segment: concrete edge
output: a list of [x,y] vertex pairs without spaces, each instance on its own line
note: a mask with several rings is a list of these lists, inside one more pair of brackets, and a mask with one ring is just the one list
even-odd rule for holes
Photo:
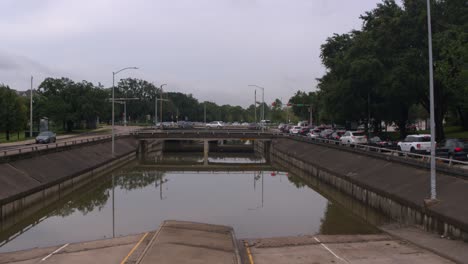
[[233,228],[232,227],[230,232],[233,245],[234,249],[234,252],[236,259],[237,264],[242,264],[242,260],[239,252],[239,248],[236,237],[235,233]]
[[135,264],[140,264],[143,259],[147,253],[148,251],[151,247],[156,239],[159,235],[162,229],[165,224],[165,221],[161,223],[158,229],[153,236],[140,255],[135,262]]
[[459,261],[451,256],[451,255],[443,253],[443,252],[436,249],[437,248],[432,248],[424,245],[413,242],[412,241],[407,239],[400,235],[392,233],[388,230],[384,229],[382,226],[378,226],[377,228],[386,234],[397,239],[421,248],[428,251],[433,253],[443,258],[445,258],[458,264],[464,264],[464,263]]

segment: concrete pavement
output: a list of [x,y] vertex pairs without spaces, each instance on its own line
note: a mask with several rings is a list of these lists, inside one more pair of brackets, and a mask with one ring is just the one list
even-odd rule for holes
[[310,264],[335,263],[384,264],[403,263],[414,264],[448,264],[453,262],[407,242],[395,239],[387,235],[378,234],[380,235],[324,235],[262,239],[245,241],[246,249],[246,257],[244,263],[255,264]]
[[159,230],[150,243],[147,249],[137,263],[145,264],[154,263],[176,263],[180,264],[189,263],[211,264],[220,263],[228,263],[235,264],[240,263],[236,241],[233,234],[233,230],[231,227],[198,223],[179,221],[165,221],[161,226]]

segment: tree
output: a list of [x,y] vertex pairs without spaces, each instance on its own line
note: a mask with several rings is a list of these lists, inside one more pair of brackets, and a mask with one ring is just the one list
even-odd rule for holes
[[10,132],[18,132],[24,128],[26,124],[27,119],[26,114],[26,107],[19,96],[18,96],[14,90],[10,89],[10,87],[2,84],[0,84],[0,131],[4,131],[6,135],[6,140],[10,140]]

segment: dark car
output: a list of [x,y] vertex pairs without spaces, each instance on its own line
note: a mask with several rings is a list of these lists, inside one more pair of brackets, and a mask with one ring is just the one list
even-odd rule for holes
[[465,161],[468,160],[468,140],[464,139],[447,139],[436,145],[437,147],[436,151],[437,155],[441,157],[446,158]]
[[392,145],[394,144],[390,141],[383,140],[379,137],[377,136],[373,136],[375,137],[371,137],[368,142],[369,145],[378,147],[382,148],[386,148],[394,146]]
[[192,129],[194,127],[192,122],[184,121],[179,121],[177,124],[178,128],[185,129]]
[[261,128],[261,127],[259,124],[255,123],[249,123],[248,128],[250,130],[260,130]]
[[45,131],[43,132],[42,132],[37,136],[35,140],[36,144],[44,144],[56,142],[56,134],[50,131]]

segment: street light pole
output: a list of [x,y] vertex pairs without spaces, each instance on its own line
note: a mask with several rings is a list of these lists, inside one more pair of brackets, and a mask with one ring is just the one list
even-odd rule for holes
[[162,110],[163,111],[162,107],[163,103],[162,104],[163,98],[163,86],[168,85],[166,84],[162,84],[160,87],[160,98],[161,102],[160,107],[160,121],[162,125],[163,119],[163,114]]
[[256,85],[249,85],[247,86],[256,87],[262,89],[262,112],[261,114],[262,120],[265,120],[264,111],[264,88],[260,86]]
[[254,91],[254,121],[255,125],[257,123],[256,108],[257,101],[256,100],[256,88]]
[[[157,102],[158,100],[157,95],[157,91],[155,88],[155,130],[156,128],[158,119],[157,115],[158,116],[157,110],[158,106]],[[168,85],[166,84],[162,84],[160,87],[161,91],[163,89],[161,88],[165,85]],[[162,105],[162,100],[161,103]]]
[[115,75],[125,70],[132,69],[139,69],[136,67],[125,67],[127,68],[123,68],[115,72],[112,72],[113,77],[112,86],[112,157],[115,157],[115,132],[114,127],[115,117],[115,113],[114,109],[115,109],[114,103],[115,99]]
[[430,4],[430,0],[427,0],[427,12],[428,34],[428,38],[429,60],[429,75],[430,97],[430,119],[431,141],[431,158],[430,167],[431,171],[430,173],[431,177],[430,181],[431,185],[431,195],[430,199],[434,201],[437,197],[436,192],[436,180],[435,147],[435,124],[434,101],[434,95],[433,72],[433,65],[432,42],[431,17]]
[[33,76],[31,76],[31,80],[30,95],[30,134],[29,132],[31,139],[33,136]]

